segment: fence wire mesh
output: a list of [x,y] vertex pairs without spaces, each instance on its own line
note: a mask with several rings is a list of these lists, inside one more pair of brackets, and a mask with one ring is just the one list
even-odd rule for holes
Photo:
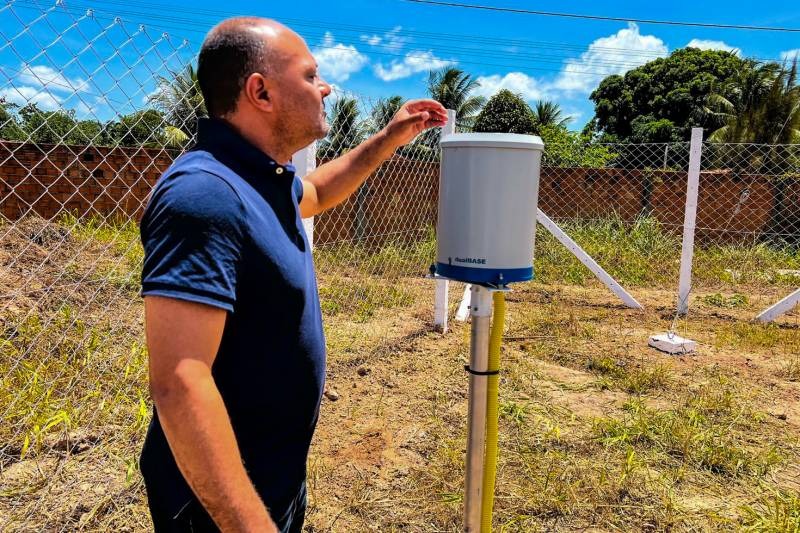
[[[193,67],[198,44],[147,27],[65,6],[17,0],[0,9],[0,279],[0,530],[148,529],[136,457],[150,415],[138,285],[142,258],[137,223],[156,178],[194,141],[197,120],[205,114]],[[672,301],[677,287],[690,144],[600,144],[571,140],[548,143],[542,166],[539,206],[608,272],[635,295],[655,291]],[[800,287],[800,146],[705,144],[703,148],[694,268],[694,305],[745,323],[758,310]],[[413,306],[433,312],[433,285],[423,278],[434,258],[439,159],[437,131],[431,131],[396,153],[345,203],[315,219],[315,253],[323,310],[327,319],[367,323],[374,314]],[[330,133],[316,145],[318,165],[345,153],[385,125],[401,102],[395,97],[375,101],[337,90],[328,102]],[[580,287],[595,285],[591,272],[540,226],[535,261],[539,283]],[[450,304],[455,307],[462,292],[454,286]],[[782,319],[798,323],[796,311]]]
[[[196,52],[187,41],[115,18],[69,8],[60,3],[6,2],[0,10],[0,169],[0,240],[2,257],[0,315],[3,330],[0,365],[0,530],[69,531],[83,527],[147,529],[146,515],[128,510],[142,495],[135,454],[150,416],[142,328],[142,307],[137,296],[142,255],[136,223],[154,181],[192,140],[195,117],[203,111],[180,85]],[[98,514],[105,516],[102,527],[95,521]]]
[[[353,314],[359,319],[368,319],[376,308],[393,307],[426,298],[432,303],[431,284],[422,279],[434,258],[435,247],[434,230],[437,206],[438,170],[438,132],[431,132],[418,138],[389,159],[344,203],[315,218],[314,227],[315,260],[319,276],[323,311],[330,315],[341,313]],[[402,103],[397,97],[374,101],[336,89],[327,102],[330,129],[328,136],[317,144],[317,160],[320,165],[345,153],[385,126]]]

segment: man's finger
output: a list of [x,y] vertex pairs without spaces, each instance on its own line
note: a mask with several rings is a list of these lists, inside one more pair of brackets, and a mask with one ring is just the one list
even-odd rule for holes
[[412,124],[420,122],[424,124],[431,120],[431,114],[426,111],[421,112],[413,113],[400,120],[400,123],[407,124]]
[[409,101],[406,105],[406,109],[411,113],[427,110],[441,115],[446,116],[446,110],[442,104],[434,100],[427,99],[423,100],[415,100]]

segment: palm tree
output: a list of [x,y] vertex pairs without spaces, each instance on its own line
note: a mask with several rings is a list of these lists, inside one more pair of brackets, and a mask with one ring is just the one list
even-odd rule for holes
[[373,133],[382,130],[394,116],[404,103],[403,97],[397,95],[386,98],[382,98],[378,100],[371,113],[371,126],[370,128]]
[[331,109],[329,122],[330,130],[327,137],[320,143],[319,154],[322,159],[330,159],[343,154],[360,144],[366,138],[367,130],[365,122],[360,119],[357,101],[350,97],[342,96],[336,100]]
[[173,146],[183,146],[196,135],[198,119],[208,115],[197,78],[197,72],[193,65],[189,64],[181,72],[171,72],[171,79],[159,76],[157,80],[157,91],[149,99],[157,109],[163,112],[168,125],[165,129],[167,144]]
[[[800,143],[800,86],[798,82],[797,58],[789,66],[772,63],[760,64],[750,60],[724,88],[727,98],[716,92],[708,96],[706,109],[711,116],[723,124],[710,135],[709,140],[717,142],[740,143],[755,143],[767,145],[756,151],[749,151],[741,155],[742,161],[725,161],[730,165],[745,168],[752,174],[765,174],[778,177],[790,173],[797,163],[788,144]],[[777,241],[797,246],[800,242],[800,236],[797,231],[798,216],[787,196],[788,179],[771,180],[774,198],[772,210],[766,233],[781,237],[772,237]]]
[[533,110],[534,119],[538,128],[549,126],[566,127],[572,121],[572,117],[565,115],[562,110],[559,104],[555,102],[546,100],[537,102]]
[[747,60],[723,86],[721,91],[714,90],[706,98],[705,110],[713,122],[719,127],[709,135],[709,140],[716,142],[756,142],[761,135],[758,115],[773,82],[777,76],[779,68],[777,64],[771,63],[760,65],[752,60]]
[[470,75],[455,67],[444,67],[439,70],[429,72],[427,91],[431,98],[440,102],[446,109],[456,110],[456,127],[471,127],[477,114],[485,102],[485,97],[473,95],[474,91],[480,87],[480,83]]

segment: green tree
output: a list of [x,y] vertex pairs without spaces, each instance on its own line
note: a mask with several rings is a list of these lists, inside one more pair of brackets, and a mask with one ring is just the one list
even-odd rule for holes
[[774,63],[759,64],[750,60],[746,67],[739,70],[732,78],[721,84],[721,91],[710,94],[707,99],[709,106],[709,113],[723,124],[710,135],[709,140],[720,142],[778,144],[800,143],[800,87],[798,83],[796,59],[790,66],[781,66]]
[[650,115],[644,115],[634,118],[631,124],[631,135],[628,140],[633,143],[664,143],[680,141],[680,131],[672,121],[665,118],[657,119]]
[[164,129],[165,140],[169,146],[183,146],[196,135],[198,119],[209,116],[208,115],[197,78],[197,72],[193,65],[189,64],[181,72],[171,72],[171,78],[159,76],[157,80],[157,90],[149,99],[156,109],[162,112],[167,124]]
[[470,75],[455,67],[444,67],[439,70],[429,72],[427,88],[429,96],[442,104],[445,108],[455,110],[457,127],[471,127],[477,114],[485,102],[485,97],[474,95],[473,92],[480,87],[479,82]]
[[372,133],[382,130],[391,120],[404,103],[404,98],[398,95],[379,99],[371,112],[371,122],[370,129]]
[[102,144],[104,138],[102,134],[103,126],[98,120],[77,120],[75,110],[69,109],[50,111],[41,110],[35,103],[29,103],[19,110],[19,121],[14,128],[18,130],[17,134],[21,140],[29,140],[33,142],[44,144],[72,144],[79,145]]
[[591,142],[591,136],[583,133],[573,132],[562,126],[552,124],[541,127],[539,134],[545,145],[544,161],[546,165],[554,167],[582,167],[601,168],[606,166],[618,156],[608,145]]
[[34,103],[30,103],[19,109],[20,125],[27,139],[36,143],[51,144],[64,143],[76,127],[75,112],[71,110],[43,111]]
[[329,120],[330,128],[328,135],[320,144],[318,152],[319,156],[324,159],[330,159],[343,154],[355,147],[363,141],[367,134],[367,126],[360,118],[357,102],[354,98],[346,97],[340,97],[332,106]]
[[494,132],[528,134],[536,133],[537,124],[530,107],[521,97],[508,90],[503,89],[490,98],[477,117],[474,124],[473,131],[480,132]]
[[[790,66],[772,63],[760,64],[752,62],[724,84],[721,92],[710,95],[708,99],[712,116],[722,119],[723,125],[710,135],[710,140],[728,143],[757,143],[766,145],[755,151],[749,150],[736,153],[733,157],[725,153],[725,147],[721,147],[720,158],[723,164],[774,177],[771,181],[773,205],[766,233],[771,234],[770,239],[780,245],[788,244],[794,246],[800,245],[800,234],[797,230],[800,219],[796,207],[789,194],[789,182],[786,175],[796,175],[798,163],[795,149],[789,144],[800,143],[800,87],[798,83],[797,59]],[[709,158],[714,159],[713,146]]]
[[108,134],[112,143],[117,145],[135,147],[143,146],[153,148],[162,147],[167,144],[165,129],[168,125],[162,113],[153,109],[146,109],[122,116],[119,120],[108,125]]
[[21,127],[14,111],[19,107],[15,104],[8,102],[4,99],[0,97],[0,140],[15,141],[21,141],[25,139],[25,134]]
[[[595,105],[595,114],[591,124],[597,134],[609,141],[629,141],[635,138],[637,142],[662,142],[666,140],[689,140],[692,126],[709,129],[715,125],[716,119],[706,112],[708,95],[725,80],[729,79],[746,66],[747,61],[730,52],[685,48],[674,51],[669,57],[657,59],[627,72],[624,76],[614,75],[606,77],[590,97]],[[724,92],[721,96],[728,97],[728,93]]]
[[572,121],[572,118],[564,114],[559,104],[551,101],[538,101],[533,109],[533,116],[538,128],[551,125],[565,127]]

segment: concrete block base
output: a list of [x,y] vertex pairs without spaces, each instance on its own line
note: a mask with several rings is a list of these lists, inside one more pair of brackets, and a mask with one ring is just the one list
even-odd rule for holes
[[655,335],[650,338],[648,344],[652,347],[664,352],[675,355],[676,354],[680,355],[694,352],[697,346],[697,342],[675,335],[666,334]]

